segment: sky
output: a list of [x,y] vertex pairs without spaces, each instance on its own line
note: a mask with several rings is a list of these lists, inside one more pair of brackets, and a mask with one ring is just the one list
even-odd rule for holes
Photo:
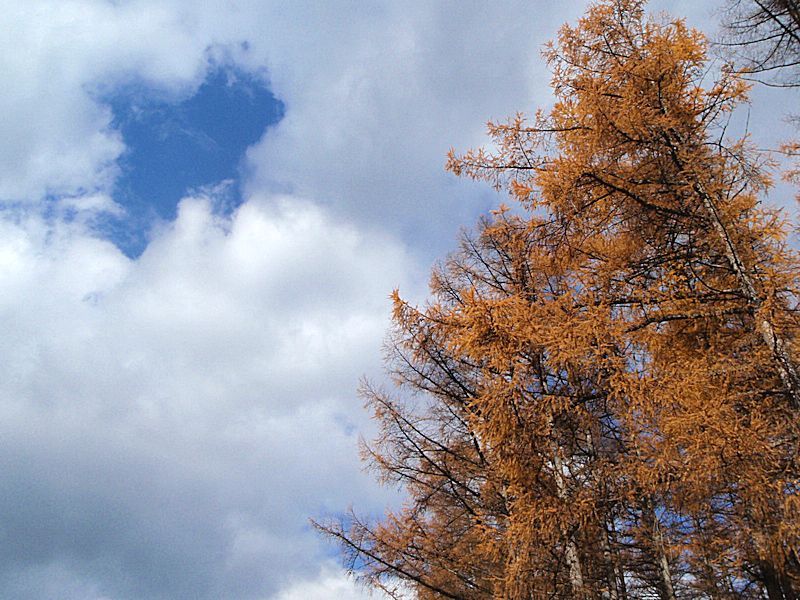
[[[379,487],[358,461],[358,440],[375,431],[355,391],[362,375],[382,382],[381,345],[389,325],[389,293],[398,287],[406,299],[424,300],[430,266],[454,246],[458,232],[504,200],[485,185],[456,179],[442,170],[446,152],[485,144],[485,122],[549,104],[549,74],[538,53],[562,23],[578,18],[587,3],[534,0],[371,2],[226,0],[0,0],[0,69],[6,82],[0,97],[0,560],[0,597],[8,599],[119,600],[137,599],[360,600],[368,596],[340,570],[336,550],[312,530],[308,520],[342,513],[348,506],[373,517],[402,500],[397,490]],[[780,118],[797,101],[788,94],[756,90],[750,126],[768,144],[787,131]],[[714,33],[714,3],[663,0],[654,4]]]

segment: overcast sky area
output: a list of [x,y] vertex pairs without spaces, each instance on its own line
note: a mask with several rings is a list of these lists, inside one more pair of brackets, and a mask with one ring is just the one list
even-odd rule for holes
[[[357,600],[368,596],[340,570],[336,550],[312,530],[307,519],[340,513],[352,503],[360,513],[377,515],[399,499],[396,490],[380,488],[358,462],[358,437],[371,435],[370,420],[355,392],[362,374],[381,381],[381,345],[388,327],[391,290],[423,300],[430,266],[455,245],[456,234],[504,199],[485,185],[459,180],[442,170],[448,148],[466,149],[485,143],[485,122],[549,104],[549,75],[538,53],[565,20],[574,22],[586,5],[583,1],[421,2],[362,2],[226,0],[0,0],[0,69],[6,81],[0,99],[0,597],[10,600],[230,599],[235,600]],[[767,144],[792,133],[781,121],[797,97],[758,91],[749,122]],[[717,23],[713,2],[656,2],[713,34]]]

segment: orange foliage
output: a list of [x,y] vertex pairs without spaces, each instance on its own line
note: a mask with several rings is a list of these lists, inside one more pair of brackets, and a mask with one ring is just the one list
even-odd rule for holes
[[448,167],[453,173],[490,181],[531,210],[525,218],[498,210],[432,276],[430,304],[418,310],[395,296],[395,333],[388,360],[401,392],[396,396],[367,387],[363,392],[382,428],[376,444],[364,453],[385,479],[403,484],[409,495],[406,508],[373,527],[358,521],[320,526],[349,549],[351,567],[375,585],[386,588],[399,579],[411,585],[420,598],[765,598],[796,598],[800,587],[798,465],[800,381],[797,365],[797,258],[787,246],[781,214],[758,201],[771,182],[745,140],[724,140],[724,118],[746,96],[747,86],[730,71],[706,86],[705,40],[682,22],[649,19],[638,0],[608,0],[592,6],[576,27],[564,27],[546,55],[553,72],[554,108],[528,122],[519,114],[506,124],[488,126],[497,149],[450,153]]

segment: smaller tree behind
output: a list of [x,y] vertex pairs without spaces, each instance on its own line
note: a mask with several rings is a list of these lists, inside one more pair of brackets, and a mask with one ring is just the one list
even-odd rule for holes
[[770,85],[793,87],[800,87],[800,2],[796,0],[729,0],[723,14],[723,24],[725,33],[721,45],[728,48],[733,55],[752,76]]

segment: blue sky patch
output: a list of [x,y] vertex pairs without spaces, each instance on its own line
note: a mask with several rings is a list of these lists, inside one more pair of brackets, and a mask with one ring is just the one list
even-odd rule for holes
[[127,88],[107,100],[114,114],[114,127],[121,131],[127,150],[120,160],[122,173],[115,187],[114,199],[126,208],[128,214],[122,221],[111,219],[102,225],[104,230],[128,256],[138,256],[147,244],[144,231],[154,220],[175,218],[177,202],[191,190],[230,180],[226,187],[225,208],[231,210],[241,203],[240,178],[240,163],[246,148],[258,141],[267,127],[276,124],[283,116],[284,106],[257,78],[232,68],[218,67],[212,71],[193,96],[178,102],[168,102],[147,88]]

